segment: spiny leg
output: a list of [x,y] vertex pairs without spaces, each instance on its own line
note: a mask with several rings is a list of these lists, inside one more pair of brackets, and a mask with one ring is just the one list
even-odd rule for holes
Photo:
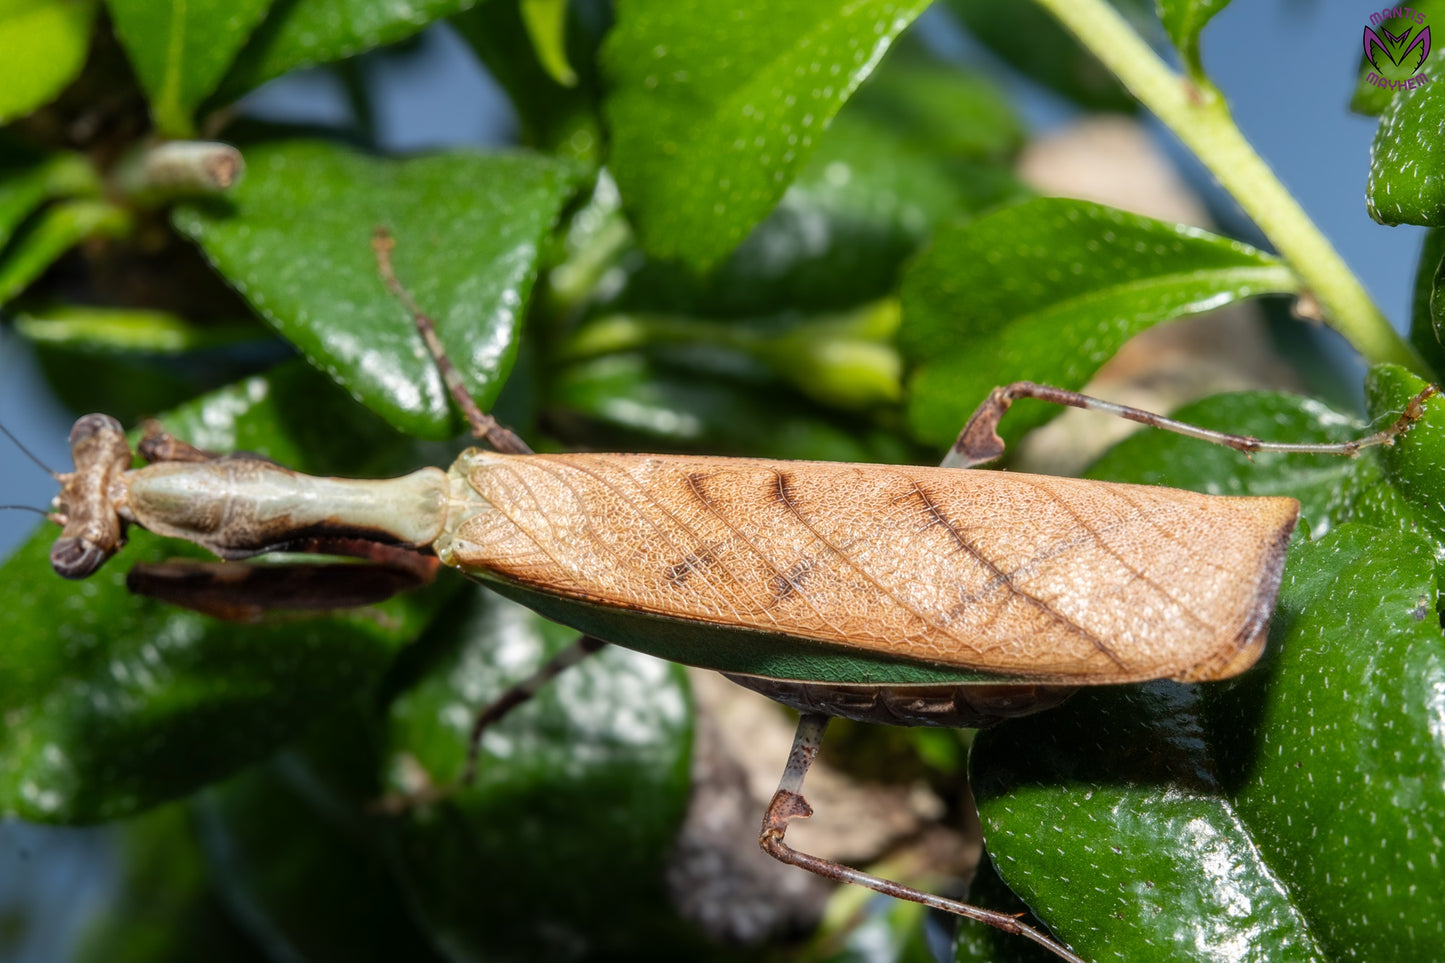
[[476,714],[469,736],[466,764],[458,783],[463,786],[472,784],[477,775],[482,737],[488,728],[534,697],[542,688],[563,672],[604,648],[607,643],[591,636],[583,636],[548,660],[531,675],[511,686]]
[[1079,957],[1045,934],[1021,922],[1017,917],[947,899],[793,849],[783,842],[787,826],[792,819],[810,817],[814,812],[801,793],[804,779],[818,752],[828,721],[828,716],[806,713],[801,716],[786,769],[765,815],[759,842],[764,851],[782,862],[802,868],[828,879],[860,885],[885,895],[922,904],[928,907],[991,925],[1008,933],[1025,937],[1070,963],[1084,963]]
[[[460,374],[442,346],[433,321],[420,307],[396,275],[392,261],[395,240],[385,227],[377,227],[372,242],[380,275],[387,288],[409,312],[453,399],[467,420],[473,434],[498,452],[513,454],[531,454],[532,450],[520,437],[480,410],[467,391]],[[585,636],[554,656],[529,677],[513,685],[477,713],[470,733],[466,765],[460,778],[453,783],[383,800],[380,807],[385,811],[396,812],[416,804],[440,799],[475,780],[479,762],[481,739],[486,729],[529,700],[554,678],[604,647],[607,643],[589,636]]]
[[414,322],[436,364],[450,395],[467,420],[475,437],[484,441],[495,451],[513,454],[528,454],[533,451],[514,433],[500,424],[491,416],[482,412],[468,393],[459,373],[442,346],[431,318],[423,312],[396,276],[390,256],[396,241],[384,227],[377,227],[372,242],[380,275],[388,289],[412,315]]
[[469,735],[466,760],[461,776],[450,782],[423,787],[409,792],[388,794],[375,806],[379,811],[394,815],[418,805],[439,802],[473,783],[478,775],[482,739],[487,729],[533,698],[541,689],[562,673],[604,648],[608,643],[590,636],[583,636],[550,658],[527,677],[510,686],[475,714]]
[[1302,444],[1267,442],[1255,437],[1227,433],[1195,426],[1140,409],[1106,401],[1076,392],[1025,381],[995,388],[970,418],[943,462],[945,467],[970,467],[991,461],[1003,455],[1005,445],[997,432],[997,425],[1015,399],[1031,398],[1057,404],[1107,413],[1142,424],[1225,446],[1249,454],[1260,452],[1354,456],[1367,447],[1389,445],[1423,415],[1425,401],[1441,391],[1435,384],[1429,385],[1407,403],[1400,416],[1387,428],[1362,438],[1340,443]]

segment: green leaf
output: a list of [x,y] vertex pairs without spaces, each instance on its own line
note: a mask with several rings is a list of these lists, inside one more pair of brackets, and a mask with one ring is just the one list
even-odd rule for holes
[[215,89],[240,49],[265,14],[273,0],[106,0],[117,33],[149,98],[152,117],[161,135],[178,138],[195,136],[194,113],[197,106]]
[[[1118,112],[1133,112],[1137,104],[1108,69],[1087,51],[1041,7],[1031,3],[1000,3],[995,0],[948,0],[947,6],[979,41],[1012,66],[1031,78],[1085,108]],[[1149,0],[1120,0],[1116,5],[1136,24],[1152,21],[1153,14]]]
[[15,317],[16,331],[31,342],[108,355],[136,353],[177,354],[208,348],[227,347],[258,339],[265,330],[253,322],[200,326],[168,312],[150,309],[105,308],[62,304],[42,312],[20,312]]
[[1445,713],[1438,694],[1445,685],[1445,647],[1437,614],[1435,552],[1423,539],[1351,526],[1301,549],[1288,567],[1274,628],[1279,656],[1254,684],[1266,692],[1258,702],[1247,689],[1227,702],[1218,727],[1225,734],[1245,718],[1256,718],[1255,737],[1233,744],[1233,768],[1247,775],[1236,795],[1236,806],[1266,855],[1292,890],[1318,936],[1335,958],[1404,959],[1428,957],[1445,920],[1445,908],[1430,896],[1445,887],[1445,865],[1417,860],[1414,840],[1438,838],[1445,830],[1445,745],[1438,739]]
[[599,96],[595,62],[604,26],[597,17],[583,17],[583,7],[568,25],[567,48],[582,72],[573,86],[563,86],[542,64],[517,0],[492,0],[452,18],[451,23],[474,50],[488,72],[507,93],[518,115],[523,144],[594,164],[602,153],[601,123],[595,108]]
[[[1024,142],[1024,128],[1010,101],[995,83],[978,73],[966,71],[956,65],[936,60],[913,48],[900,49],[881,66],[871,82],[861,87],[840,118],[867,118],[903,145],[946,158],[962,158],[981,161],[1011,161]],[[831,134],[824,141],[819,154],[827,151]]]
[[[1058,959],[1055,954],[1034,943],[981,923],[960,921],[952,959],[956,963],[1049,963]],[[1015,915],[1035,928],[1043,928],[1024,903],[1001,880],[986,850],[968,887],[967,900],[976,905]]]
[[1174,684],[1158,683],[1145,686],[1086,690],[1059,709],[980,733],[971,756],[971,781],[978,799],[986,846],[1001,877],[1060,938],[1088,960],[1166,959],[1172,961],[1325,961],[1301,912],[1290,901],[1273,868],[1256,853],[1251,835],[1221,789],[1217,768],[1205,747],[1200,692]]
[[[1390,482],[1412,506],[1422,534],[1432,537],[1445,553],[1445,442],[1445,399],[1437,394],[1425,401],[1423,417],[1392,445],[1382,449],[1381,456]],[[1427,386],[1425,382],[1402,367],[1391,365],[1379,365],[1371,369],[1365,385],[1367,406],[1377,427],[1383,428],[1394,422],[1403,410],[1407,401]]]
[[[0,734],[0,811],[39,821],[78,823],[119,817],[191,791],[273,751],[341,699],[373,685],[399,648],[418,634],[446,585],[345,614],[272,620],[255,626],[225,623],[128,594],[124,582],[128,564],[200,552],[135,531],[122,556],[83,583],[67,582],[50,571],[47,555],[56,532],[47,525],[0,568],[0,622],[6,642],[0,649],[0,710],[7,722]],[[250,450],[314,474],[385,475],[419,464],[410,445],[308,368],[299,364],[227,389],[161,419],[167,429],[199,446],[213,451]]]
[[[1078,389],[1129,338],[1156,323],[1211,310],[1253,295],[1297,290],[1298,282],[1286,264],[1245,244],[1189,227],[1164,223],[1088,202],[1043,197],[975,220],[941,227],[932,244],[910,267],[901,286],[904,315],[899,344],[916,367],[910,386],[909,420],[918,439],[938,443],[950,441],[993,386],[1017,380],[1029,380]],[[1035,406],[1012,415],[1003,423],[1005,439],[1013,439],[1058,412]]]
[[731,351],[766,367],[773,376],[819,402],[839,408],[868,409],[899,400],[901,362],[891,342],[898,325],[898,302],[887,298],[847,312],[811,316],[806,319],[770,318],[755,322],[736,321],[721,323],[683,317],[616,314],[599,317],[583,325],[568,341],[562,352],[569,358],[634,350],[660,355],[680,349]]
[[566,24],[568,0],[518,0],[523,21],[540,63],[555,82],[565,87],[574,86],[579,80],[568,59],[566,48]]
[[1060,710],[979,735],[972,760],[987,844],[1004,878],[1058,934],[1091,959],[1260,960],[1414,959],[1428,957],[1445,912],[1433,895],[1445,884],[1445,867],[1420,858],[1417,840],[1438,838],[1445,793],[1445,748],[1436,736],[1445,720],[1436,692],[1445,682],[1445,644],[1435,613],[1435,562],[1430,545],[1414,536],[1351,525],[1292,548],[1271,639],[1272,658],[1235,684],[1186,687],[1168,683],[1082,693]]
[[10,301],[35,281],[59,258],[83,240],[98,237],[120,237],[129,233],[133,225],[131,214],[124,209],[105,201],[87,199],[62,202],[44,210],[34,222],[16,238],[0,257],[0,305]]
[[809,156],[827,124],[877,64],[899,33],[928,5],[924,0],[793,0],[785,4],[753,0],[731,4],[725,17],[704,0],[651,4],[631,0],[620,5],[617,24],[604,48],[604,64],[611,84],[604,110],[612,138],[612,169],[646,250],[660,257],[681,260],[699,270],[719,262],[771,210]]
[[[550,387],[548,421],[565,437],[583,438],[598,447],[625,450],[665,450],[792,459],[862,462],[910,462],[919,457],[892,429],[866,427],[820,407],[760,374],[717,370],[730,363],[746,369],[747,360],[706,345],[688,357],[650,359],[638,354],[615,354],[566,367]],[[698,361],[702,353],[714,367]]]
[[48,200],[71,194],[96,195],[100,190],[99,180],[86,158],[73,154],[54,154],[17,165],[0,168],[0,253],[4,250],[23,222]]
[[782,310],[821,312],[847,308],[895,293],[902,267],[941,222],[1028,196],[1006,165],[1021,140],[1021,126],[999,93],[980,78],[940,64],[895,54],[842,111],[777,207],[720,266],[701,279],[677,264],[648,261],[639,265],[609,307],[614,310],[683,313],[716,318],[771,316]]
[[286,357],[288,349],[255,320],[228,324],[197,325],[165,312],[57,304],[41,310],[16,312],[15,331],[35,346],[37,361],[58,398],[72,411],[103,411],[127,423],[167,410],[206,392],[249,375]]
[[365,0],[274,0],[269,15],[254,32],[220,85],[219,99],[229,101],[267,81],[297,69],[345,59],[374,48],[407,39],[439,19],[469,8],[477,0],[393,0],[384,4]]
[[[689,693],[681,668],[609,646],[543,689],[484,735],[477,782],[442,803],[405,813],[394,826],[401,873],[423,926],[454,958],[481,959],[585,957],[694,959],[698,948],[678,945],[687,935],[667,911],[661,877],[687,805],[692,734]],[[473,714],[574,640],[577,635],[475,586],[457,600],[422,646],[431,656],[422,678],[394,702],[389,719],[388,754],[392,789],[412,792],[426,783],[445,785],[462,773]]]
[[399,161],[376,159],[320,143],[288,142],[248,150],[248,174],[225,203],[193,205],[176,210],[177,228],[192,237],[218,269],[283,336],[354,395],[402,431],[433,438],[453,437],[460,426],[438,374],[406,310],[384,285],[370,242],[377,227],[386,227],[395,237],[394,265],[401,281],[436,324],[444,345],[482,408],[491,406],[516,357],[515,335],[537,275],[538,250],[575,183],[571,167],[539,156],[446,153]]
[[1437,78],[1414,89],[1401,92],[1393,98],[1377,129],[1370,153],[1370,169],[1366,189],[1367,210],[1372,218],[1383,225],[1405,224],[1445,225],[1445,181],[1437,173],[1445,163],[1445,144],[1437,134],[1445,119],[1445,78]]
[[1165,29],[1191,75],[1197,79],[1205,79],[1205,73],[1200,59],[1199,44],[1199,34],[1209,21],[1228,4],[1229,0],[1156,0],[1158,12]]
[[5,53],[0,59],[0,123],[5,123],[27,114],[51,101],[79,74],[87,55],[96,3],[92,0],[0,0],[0,47]]
[[1440,339],[1445,330],[1445,293],[1436,295],[1442,284],[1441,270],[1445,263],[1445,231],[1437,228],[1425,232],[1415,273],[1409,334],[1410,343],[1430,365],[1434,371],[1445,373],[1445,343]]

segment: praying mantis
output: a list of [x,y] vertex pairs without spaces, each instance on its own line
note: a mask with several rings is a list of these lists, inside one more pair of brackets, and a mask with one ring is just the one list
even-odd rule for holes
[[[277,585],[260,575],[218,583],[218,569],[193,563],[143,567],[132,575],[136,590],[224,616],[277,599],[282,587],[329,606],[365,603],[426,580],[440,562],[587,634],[579,647],[542,670],[550,676],[604,640],[721,672],[803,712],[787,768],[763,822],[762,847],[781,861],[977,920],[1026,937],[1069,961],[1080,958],[1042,932],[1008,916],[938,897],[796,851],[784,842],[788,821],[810,813],[801,788],[831,715],[899,724],[977,725],[1048,708],[1078,686],[1166,678],[1202,682],[1247,670],[1260,653],[1298,507],[1290,498],[1230,499],[1157,488],[959,470],[1000,453],[995,426],[1015,397],[1037,397],[1101,410],[1245,450],[1347,454],[1391,440],[1418,418],[1427,388],[1386,431],[1345,445],[1277,445],[1205,431],[1068,392],[1022,382],[998,390],[979,408],[940,469],[638,455],[536,455],[472,403],[431,328],[390,270],[388,238],[376,244],[384,280],[409,308],[457,404],[489,450],[469,449],[452,465],[381,482],[311,478],[250,455],[212,455],[152,427],[139,448],[149,467],[131,469],[131,449],[114,419],[86,415],[71,433],[75,470],[64,477],[53,515],[64,527],[50,554],[56,572],[74,579],[90,576],[121,547],[128,524],[195,542],[227,559],[285,550],[356,556],[379,564],[302,584]],[[476,769],[475,737],[467,775]]]

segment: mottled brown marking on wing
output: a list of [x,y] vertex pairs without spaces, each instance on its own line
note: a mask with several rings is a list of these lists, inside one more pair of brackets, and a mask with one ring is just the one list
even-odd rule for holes
[[1050,604],[1016,585],[1012,575],[1001,568],[984,552],[968,540],[960,529],[947,518],[924,488],[915,481],[912,490],[922,503],[925,512],[934,524],[943,528],[951,537],[957,546],[990,572],[1001,586],[1036,608],[1048,618],[1077,633],[1087,640],[1099,651],[1126,672],[1128,667],[1104,641],[1055,610]]
[[495,509],[466,513],[452,534],[462,549],[453,562],[565,596],[694,620],[714,621],[925,661],[1067,683],[1113,682],[1162,677],[1200,679],[1238,672],[1258,653],[1297,503],[1285,498],[1227,498],[1158,488],[984,471],[646,455],[503,456],[469,451],[453,470],[468,489],[457,494]]

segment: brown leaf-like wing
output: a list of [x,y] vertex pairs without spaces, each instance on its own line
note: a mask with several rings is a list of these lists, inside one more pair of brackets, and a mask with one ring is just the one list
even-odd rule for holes
[[1009,473],[918,467],[641,455],[582,454],[507,456],[474,451],[464,454],[453,470],[453,515],[437,548],[444,561],[555,595],[678,618],[746,627],[915,660],[1052,681],[1077,683],[1226,678],[1253,664],[1262,647],[1298,505],[1290,498],[1227,498],[1162,488]]

